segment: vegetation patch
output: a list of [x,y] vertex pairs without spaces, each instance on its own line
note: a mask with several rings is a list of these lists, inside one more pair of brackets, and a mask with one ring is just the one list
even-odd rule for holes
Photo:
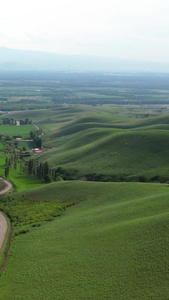
[[59,196],[53,192],[58,186],[48,185],[50,186],[44,186],[43,190],[39,189],[35,189],[29,192],[25,191],[6,196],[1,196],[0,203],[0,210],[4,212],[10,219],[14,226],[27,225],[33,224],[40,221],[47,221],[56,217],[62,215],[66,208],[72,206],[77,202],[73,199],[65,199],[62,201]]
[[6,235],[5,240],[1,249],[0,254],[0,276],[1,276],[7,261],[7,257],[9,249],[10,249],[12,236],[13,232],[13,229],[11,224],[9,218],[8,218],[5,216],[7,220],[8,224],[7,232]]

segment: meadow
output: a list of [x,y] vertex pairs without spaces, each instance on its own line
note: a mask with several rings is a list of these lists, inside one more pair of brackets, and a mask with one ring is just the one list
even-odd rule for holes
[[30,131],[35,129],[34,128],[33,126],[12,126],[4,125],[0,125],[0,134],[7,136],[10,136],[8,137],[13,138],[13,136],[20,136],[24,139],[30,139]]
[[[12,196],[19,198],[21,194],[28,199],[31,207],[32,200],[37,203],[45,201],[53,204],[58,202],[62,203],[75,201],[77,204],[66,209],[61,217],[52,217],[53,220],[45,222],[37,217],[38,224],[28,224],[24,225],[22,220],[16,222],[21,222],[19,227],[21,232],[17,233],[18,225],[14,227],[14,232],[18,234],[13,237],[6,266],[0,281],[0,299],[79,299],[168,299],[168,274],[167,269],[169,257],[168,252],[169,241],[167,233],[168,229],[168,200],[169,192],[168,185],[136,183],[103,183],[75,182],[65,182],[53,183],[41,188],[18,193]],[[24,207],[29,204],[22,202],[22,210],[18,209],[18,218],[24,211]],[[39,211],[43,213],[40,207]]]
[[[32,129],[38,136],[41,135],[43,153],[35,156],[31,153],[30,159],[37,166],[46,162],[49,166],[48,175],[50,183],[46,184],[43,178],[38,177],[36,168],[34,173],[28,171],[29,157],[18,158],[16,165],[11,165],[8,179],[14,183],[14,189],[8,194],[0,197],[0,209],[9,219],[13,229],[8,231],[8,238],[12,233],[12,239],[7,238],[4,247],[10,246],[7,257],[4,248],[0,258],[0,267],[3,263],[0,280],[0,300],[50,299],[65,300],[111,299],[168,300],[168,269],[169,257],[168,253],[169,239],[167,233],[169,212],[168,207],[169,189],[166,183],[169,179],[169,139],[168,74],[132,74],[68,73],[8,72],[4,74],[0,72],[0,106],[1,112],[0,121],[7,117],[22,120],[29,118],[39,129],[32,126],[14,126],[0,125],[0,133],[11,138],[15,135],[20,135],[25,139],[29,139]],[[1,141],[0,146],[0,173],[3,177],[7,158],[14,153],[14,141]],[[26,141],[16,143],[22,154],[31,149],[35,144]],[[56,178],[52,177],[53,171],[58,172]],[[87,181],[77,180],[81,177]]]

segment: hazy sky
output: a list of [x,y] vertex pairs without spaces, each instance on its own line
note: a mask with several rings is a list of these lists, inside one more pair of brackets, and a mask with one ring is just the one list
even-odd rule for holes
[[1,3],[0,18],[0,46],[23,49],[46,51],[54,52],[60,54],[80,54],[108,56],[110,57],[158,61],[169,61],[169,1],[165,0],[72,0],[31,0],[27,1],[19,0],[6,0]]

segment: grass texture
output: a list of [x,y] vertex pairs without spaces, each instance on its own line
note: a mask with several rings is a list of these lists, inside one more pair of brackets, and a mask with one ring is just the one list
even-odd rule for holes
[[11,139],[14,135],[15,136],[19,135],[20,136],[24,139],[30,139],[30,131],[31,131],[36,129],[32,126],[15,126],[1,125],[0,128],[0,134],[3,134],[5,136],[9,136]]
[[[33,227],[27,224],[28,233],[16,235],[13,239],[6,267],[0,282],[0,299],[24,299],[56,299],[60,300],[115,299],[151,299],[156,300],[168,298],[168,282],[169,278],[168,271],[169,256],[168,254],[169,238],[167,233],[169,225],[168,221],[169,213],[168,206],[169,190],[167,185],[135,183],[105,183],[83,182],[61,182],[50,184],[41,188],[23,192],[25,198],[36,203],[46,201],[54,203],[58,200],[62,203],[75,201],[76,205],[70,208],[59,218],[55,218],[50,222],[41,222],[41,227]],[[18,216],[22,214],[22,210],[18,210]],[[21,193],[17,193],[15,197],[19,198]]]

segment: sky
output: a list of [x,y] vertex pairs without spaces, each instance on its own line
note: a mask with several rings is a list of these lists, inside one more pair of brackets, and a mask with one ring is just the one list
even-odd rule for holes
[[0,18],[0,47],[6,47],[19,49],[45,51],[59,54],[82,55],[94,55],[122,59],[143,60],[165,62],[169,62],[169,1],[163,0],[83,0],[31,0],[27,1],[19,0],[6,0],[1,3]]

